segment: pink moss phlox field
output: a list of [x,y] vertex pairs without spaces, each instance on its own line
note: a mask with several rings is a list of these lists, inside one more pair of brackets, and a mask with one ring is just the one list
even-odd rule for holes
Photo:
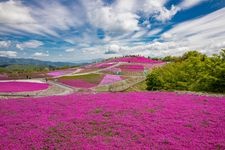
[[92,64],[84,66],[84,68],[88,69],[89,68],[97,68],[101,69],[109,67],[115,64],[115,62],[102,62],[100,63]]
[[46,74],[53,77],[55,77],[67,74],[71,73],[75,70],[55,70],[57,71],[53,71]]
[[124,71],[144,71],[144,66],[143,65],[139,65],[134,64],[130,65],[121,65],[120,68]]
[[19,92],[32,91],[43,90],[48,88],[48,84],[46,83],[42,83],[26,82],[16,82],[12,81],[14,82],[0,82],[0,92]]
[[137,57],[123,57],[110,60],[110,61],[115,62],[127,62],[130,63],[128,62],[133,63],[157,63],[161,61],[154,60],[140,56],[135,56]]
[[116,67],[112,67],[114,68],[110,68],[106,70],[109,71],[113,73],[116,73],[121,72],[121,69]]
[[95,67],[100,68],[106,68],[111,66],[115,64],[113,63],[100,63],[96,65],[95,66]]
[[100,83],[100,85],[104,85],[113,83],[119,81],[123,80],[122,79],[119,75],[114,75],[106,74]]
[[67,85],[74,87],[81,88],[90,88],[96,86],[97,84],[92,83],[85,81],[81,79],[60,79],[60,82]]
[[133,92],[129,93],[110,93],[88,94],[76,94],[64,96],[57,96],[37,98],[12,99],[0,100],[0,149],[89,149],[204,149],[225,149],[225,98],[178,94],[170,92]]

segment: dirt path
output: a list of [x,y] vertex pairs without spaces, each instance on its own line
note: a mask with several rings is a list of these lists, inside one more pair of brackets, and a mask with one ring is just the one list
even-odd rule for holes
[[47,92],[46,94],[50,95],[54,94],[52,95],[65,95],[70,94],[76,91],[74,88],[63,84],[57,83],[59,82],[52,81],[48,81],[48,84],[53,85],[55,87],[60,88],[58,89],[63,89],[63,91],[62,92],[58,92],[54,90],[53,89],[52,93]]

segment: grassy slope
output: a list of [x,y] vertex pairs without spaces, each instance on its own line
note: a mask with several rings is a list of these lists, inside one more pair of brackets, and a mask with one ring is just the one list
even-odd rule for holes
[[133,86],[126,90],[127,92],[134,91],[147,91],[146,87],[147,89],[147,86],[146,81],[142,81],[144,82],[141,82]]
[[88,75],[84,75],[72,76],[66,76],[59,78],[62,79],[75,79],[73,80],[78,79],[82,80],[92,83],[99,83],[102,79],[104,76],[103,74],[86,74]]

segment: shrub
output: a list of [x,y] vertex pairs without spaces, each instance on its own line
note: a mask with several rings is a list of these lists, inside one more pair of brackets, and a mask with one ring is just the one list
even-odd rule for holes
[[210,57],[195,51],[191,51],[187,53],[180,57],[179,61],[169,63],[160,68],[156,68],[148,75],[147,80],[147,90],[162,90],[160,89],[168,90],[185,90],[196,91],[219,92],[225,92],[225,61],[224,57],[225,51],[223,50],[220,55],[214,55]]

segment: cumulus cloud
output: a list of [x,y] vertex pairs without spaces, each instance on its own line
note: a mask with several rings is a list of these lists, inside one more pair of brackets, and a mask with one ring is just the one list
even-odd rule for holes
[[87,0],[85,1],[84,2],[84,6],[86,10],[87,14],[87,18],[92,25],[98,28],[101,28],[105,30],[106,31],[132,31],[137,30],[139,29],[138,24],[138,20],[139,16],[132,12],[131,13],[133,5],[125,5],[128,7],[121,7],[121,5],[120,4],[114,5],[105,5],[103,1],[99,1]]
[[[138,21],[140,17],[137,13],[141,12],[147,16],[145,17],[149,17],[153,16],[158,20],[164,22],[170,19],[176,14],[178,10],[177,7],[173,6],[169,9],[168,9],[164,6],[167,1],[165,0],[150,0],[152,1],[146,0],[117,0],[111,5],[105,5],[103,1],[99,1],[85,0],[83,2],[83,6],[85,7],[87,14],[87,18],[90,24],[91,23],[95,27],[104,29],[105,31],[118,32],[127,32],[136,31],[140,29],[140,27],[138,23],[140,21]],[[147,24],[148,28],[150,25],[148,22]]]
[[[163,56],[173,54],[180,54],[187,50],[194,49],[205,49],[206,54],[212,53],[217,49],[224,47],[224,25],[223,17],[225,13],[224,8],[218,11],[206,16],[182,23],[178,25],[173,25],[171,30],[163,32],[168,29],[166,25],[177,13],[201,4],[208,0],[183,0],[176,5],[166,6],[168,0],[116,0],[109,2],[102,0],[85,0],[71,1],[67,3],[60,1],[49,0],[48,3],[44,0],[34,1],[36,2],[25,1],[9,0],[0,2],[0,36],[18,34],[24,36],[33,37],[32,33],[39,38],[49,36],[50,41],[54,38],[54,41],[47,44],[60,46],[58,49],[64,49],[65,55],[69,55],[75,51],[81,53],[85,56],[102,57],[108,57],[118,55],[138,54],[154,56]],[[0,41],[0,47],[7,50],[13,46],[21,50],[32,48],[43,47],[44,43],[36,40],[32,40],[19,43],[16,41]],[[33,54],[34,57],[45,57],[49,56],[49,52],[42,52],[40,51]],[[100,29],[103,33],[103,38],[99,38],[97,33]],[[62,42],[67,42],[66,45],[61,46]],[[55,41],[61,40],[58,45]],[[67,47],[71,44],[71,48]]]
[[0,41],[0,48],[7,48],[11,45],[11,41]]
[[21,50],[25,49],[26,48],[36,48],[44,44],[43,43],[43,42],[35,40],[31,40],[29,41],[17,44],[16,45],[17,48]]
[[17,52],[15,51],[0,51],[0,56],[3,57],[16,57],[17,56]]
[[[225,23],[223,20],[225,13],[225,7],[219,10],[205,16],[195,19],[184,22],[179,24],[175,26],[170,30],[162,34],[160,39],[147,43],[143,41],[138,42],[136,46],[135,44],[130,45],[130,39],[126,40],[112,40],[102,46],[98,47],[94,47],[87,50],[89,51],[84,51],[85,54],[90,53],[94,53],[97,51],[98,55],[104,54],[103,57],[108,57],[109,54],[116,54],[121,56],[123,55],[136,54],[154,57],[161,57],[169,55],[181,55],[186,52],[190,50],[198,50],[204,53],[209,55],[217,53],[223,48],[225,48],[225,35],[224,37],[225,30],[224,25],[225,27]],[[146,33],[140,33],[128,37],[134,38],[139,37],[139,34],[152,35],[156,34],[162,31],[161,29],[156,29]]]

